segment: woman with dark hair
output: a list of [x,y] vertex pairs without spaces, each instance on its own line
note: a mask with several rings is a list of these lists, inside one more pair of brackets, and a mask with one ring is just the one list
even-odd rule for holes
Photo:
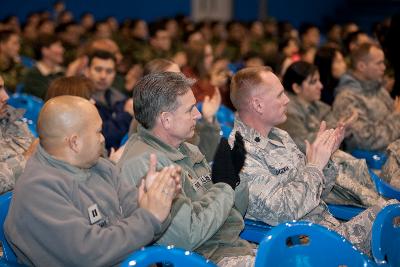
[[[323,86],[320,80],[320,75],[317,67],[316,66],[304,61],[298,61],[289,66],[283,78],[282,83],[287,92],[290,99],[287,114],[287,120],[281,127],[289,133],[299,148],[303,151],[305,151],[305,145],[304,141],[307,140],[311,143],[313,142],[319,129],[321,122],[325,121],[328,128],[334,128],[337,124],[337,120],[331,112],[331,107],[320,100]],[[349,121],[345,122],[343,126],[347,126],[354,119],[353,115]]]
[[321,100],[327,104],[332,105],[334,98],[334,88],[338,85],[339,79],[346,71],[347,69],[346,63],[342,54],[337,48],[325,46],[320,48],[317,52],[315,56],[314,63],[318,68],[320,75],[320,79],[324,89],[321,96]]

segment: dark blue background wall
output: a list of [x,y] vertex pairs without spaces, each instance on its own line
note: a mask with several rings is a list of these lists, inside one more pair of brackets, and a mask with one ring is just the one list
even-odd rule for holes
[[[374,17],[374,21],[392,15],[392,11],[400,5],[398,1],[394,0],[265,0],[268,2],[267,11],[268,15],[272,16],[280,20],[287,20],[297,26],[302,22],[312,22],[322,27],[326,21],[333,20],[338,20],[341,22],[354,18],[360,22],[364,19]],[[191,0],[65,0],[67,8],[72,11],[77,18],[84,12],[87,11],[94,13],[97,19],[101,19],[107,16],[114,16],[121,20],[125,18],[143,18],[149,21],[162,17],[171,16],[178,14],[190,15],[191,5]],[[0,0],[0,19],[8,15],[15,14],[23,21],[27,14],[32,11],[51,10],[55,0]],[[259,15],[259,0],[233,0],[233,13],[234,19],[247,21],[257,19]],[[368,3],[374,4],[366,11],[360,10],[368,7]]]

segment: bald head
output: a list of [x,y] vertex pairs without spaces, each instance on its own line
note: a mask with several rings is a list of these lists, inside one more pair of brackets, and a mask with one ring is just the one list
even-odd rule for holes
[[79,97],[66,95],[53,98],[46,102],[40,114],[37,127],[42,146],[47,150],[47,148],[51,149],[51,145],[60,146],[65,138],[74,133],[78,134],[84,130],[86,125],[95,117],[99,116],[97,110],[93,104],[87,100]]
[[233,76],[230,87],[230,97],[232,102],[234,106],[238,111],[242,111],[246,110],[249,106],[249,101],[250,97],[255,95],[259,89],[260,85],[263,81],[262,76],[266,74],[272,74],[271,68],[263,66],[264,67],[255,67],[245,68],[239,71]]

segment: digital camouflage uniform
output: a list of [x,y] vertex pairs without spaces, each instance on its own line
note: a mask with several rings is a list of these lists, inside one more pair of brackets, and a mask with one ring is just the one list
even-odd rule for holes
[[388,158],[386,162],[382,168],[381,177],[384,180],[389,183],[393,186],[399,189],[400,189],[400,140],[397,140],[389,145],[387,149],[387,152]]
[[238,236],[245,226],[242,217],[246,209],[248,197],[247,185],[244,181],[236,188],[236,192],[228,185],[224,183],[213,184],[211,180],[211,169],[207,162],[196,146],[183,142],[177,149],[167,144],[139,125],[137,134],[132,135],[127,142],[124,152],[118,164],[121,169],[121,177],[137,185],[148,170],[148,161],[150,152],[157,154],[157,170],[173,164],[183,167],[181,176],[182,192],[174,202],[171,211],[172,223],[157,243],[165,245],[172,245],[197,252],[217,263],[222,260],[221,266],[252,266],[254,259],[253,246]]
[[379,199],[376,204],[351,220],[345,223],[341,223],[330,214],[325,203],[321,197],[328,193],[334,182],[336,173],[336,167],[329,163],[323,173],[313,165],[306,163],[306,158],[286,132],[273,127],[267,137],[263,137],[254,130],[244,125],[240,120],[236,118],[234,127],[229,140],[232,145],[235,133],[238,130],[243,136],[247,153],[245,164],[241,172],[241,180],[247,182],[249,187],[249,204],[246,216],[252,219],[261,220],[271,225],[275,225],[290,220],[306,220],[323,225],[338,232],[364,252],[369,253],[370,249],[371,228],[374,219],[382,207],[390,203]]
[[[332,160],[338,165],[338,174],[336,178],[336,182],[334,188],[328,196],[324,198],[324,202],[335,204],[347,204],[365,206],[371,206],[375,204],[376,200],[380,198],[376,192],[374,184],[371,180],[365,160],[357,159],[345,152],[339,150],[332,155]],[[297,96],[291,93],[287,93],[290,100],[288,107],[287,118],[286,122],[278,127],[288,132],[290,136],[302,152],[305,153],[305,139],[311,143],[315,140],[321,121],[326,121],[328,129],[336,127],[337,121],[332,112],[330,106],[320,101],[315,101],[311,103],[302,100]]]
[[22,172],[25,166],[26,161],[23,155],[23,153],[27,151],[34,139],[27,126],[25,123],[19,120],[22,116],[24,112],[23,110],[16,110],[13,108],[8,106],[8,111],[6,116],[0,119],[0,194],[13,189],[16,180]]
[[358,120],[352,124],[350,130],[351,134],[345,140],[347,150],[357,148],[369,150],[385,150],[388,145],[400,137],[400,113],[394,113],[394,102],[386,90],[382,87],[380,82],[376,81],[363,81],[357,80],[352,74],[346,74],[342,76],[336,91],[337,94],[333,106],[333,112],[337,118],[347,118],[355,109],[358,113]]

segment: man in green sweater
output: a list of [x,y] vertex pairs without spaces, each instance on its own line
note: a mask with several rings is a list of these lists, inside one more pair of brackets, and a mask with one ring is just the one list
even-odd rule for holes
[[[182,192],[174,202],[171,211],[172,222],[166,231],[156,243],[172,245],[195,251],[214,261],[220,266],[253,266],[254,260],[254,254],[253,247],[247,241],[240,239],[239,234],[244,229],[243,215],[247,207],[248,197],[248,191],[247,184],[234,179],[235,173],[222,173],[222,179],[216,180],[216,169],[221,167],[220,161],[214,160],[213,175],[211,179],[211,170],[204,156],[196,146],[190,144],[184,141],[193,136],[197,119],[202,116],[196,107],[196,101],[191,89],[194,81],[179,73],[166,72],[149,74],[142,78],[136,86],[133,92],[134,106],[134,114],[139,123],[138,132],[130,137],[120,161],[121,176],[135,184],[139,184],[140,177],[148,171],[148,155],[156,152],[158,160],[158,169],[172,164],[181,166],[182,170],[181,182],[182,186]],[[230,158],[226,158],[222,161],[228,166]],[[224,182],[214,184],[211,180]]]

